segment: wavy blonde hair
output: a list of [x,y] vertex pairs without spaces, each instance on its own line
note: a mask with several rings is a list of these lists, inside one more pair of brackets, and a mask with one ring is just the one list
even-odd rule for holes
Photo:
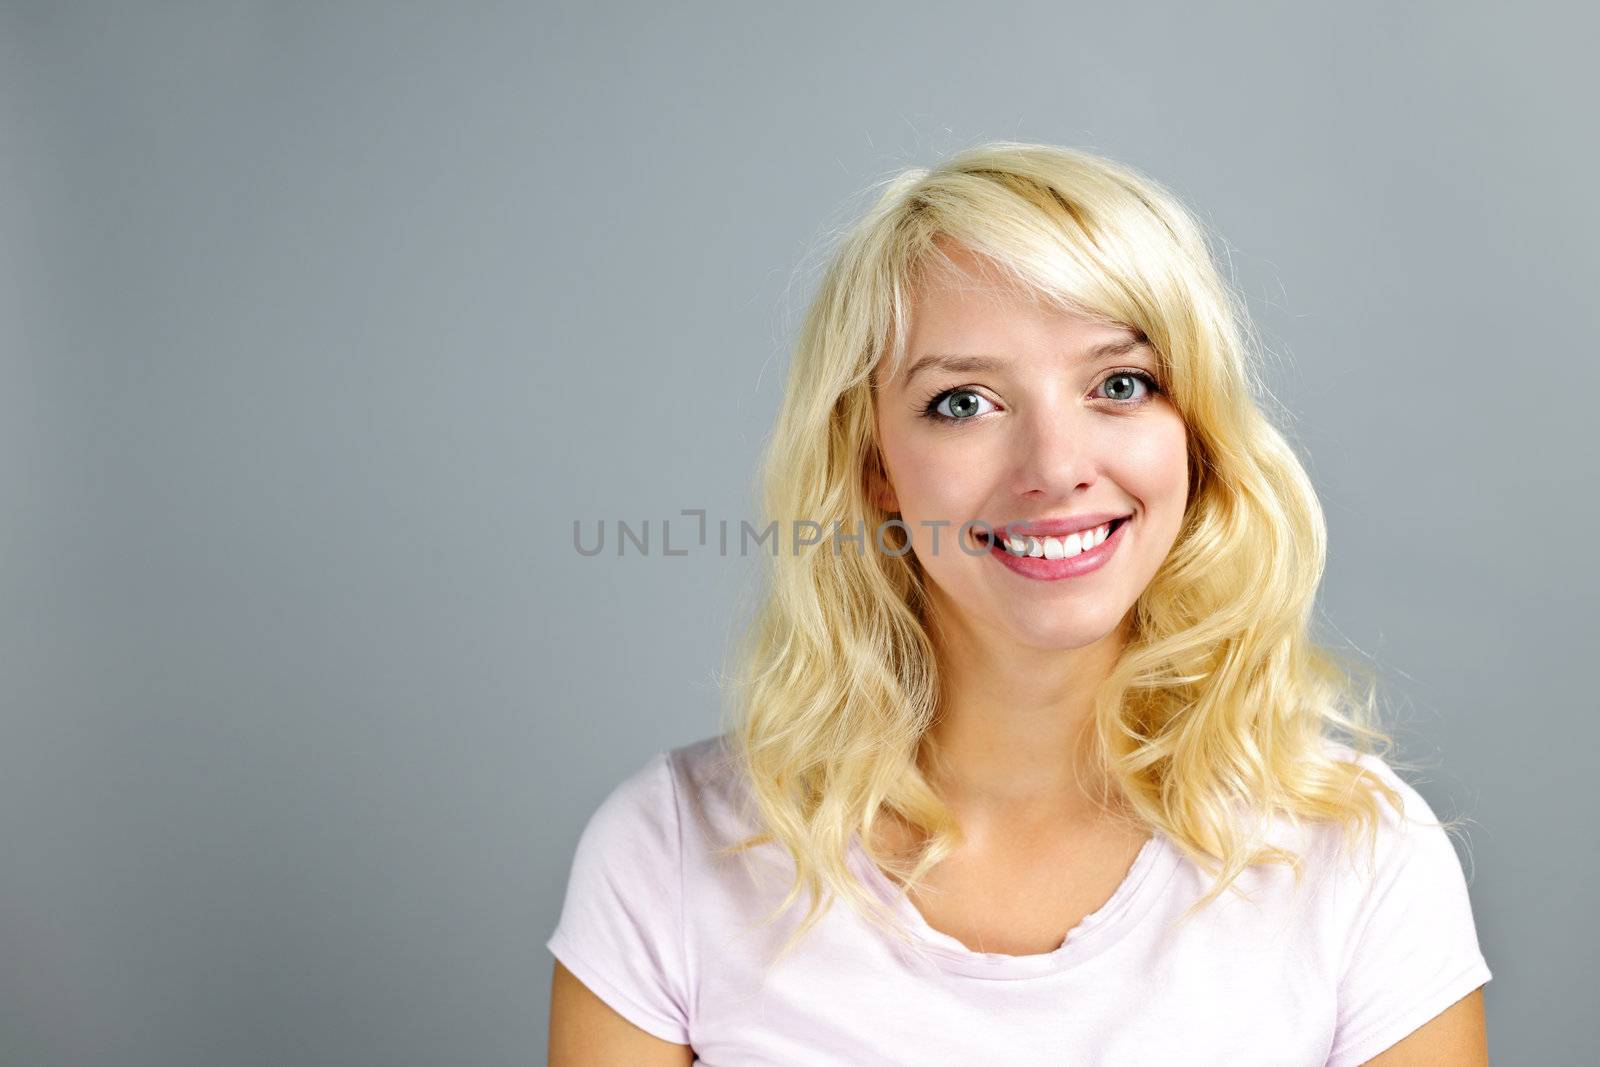
[[[1356,751],[1387,755],[1394,742],[1378,725],[1371,672],[1310,639],[1311,614],[1325,559],[1325,523],[1312,485],[1294,451],[1257,404],[1264,388],[1243,302],[1220,277],[1200,226],[1172,193],[1126,164],[1056,146],[994,141],[959,152],[931,169],[910,168],[878,186],[876,202],[838,243],[801,327],[777,421],[762,461],[763,521],[781,530],[868,531],[868,552],[839,551],[837,542],[796,537],[771,556],[764,598],[742,641],[723,719],[733,756],[748,781],[747,809],[761,831],[725,849],[730,854],[775,842],[794,862],[794,881],[769,923],[809,890],[810,907],[773,962],[789,954],[838,895],[909,943],[913,939],[847,866],[852,837],[909,892],[962,841],[961,827],[923,773],[924,738],[937,710],[939,688],[924,572],[912,552],[871,551],[872,532],[891,517],[874,503],[870,475],[883,467],[875,435],[875,377],[901,365],[913,296],[943,258],[934,238],[949,239],[991,260],[1008,280],[1062,308],[1140,330],[1159,353],[1163,386],[1188,427],[1190,497],[1178,539],[1130,613],[1130,640],[1094,698],[1092,745],[1108,783],[1146,827],[1164,834],[1216,881],[1185,917],[1213,901],[1251,864],[1277,861],[1302,874],[1298,855],[1263,843],[1271,818],[1336,821],[1348,848],[1360,830],[1375,848],[1380,793],[1400,812],[1401,795],[1361,766],[1330,757],[1323,741],[1341,730]],[[925,843],[907,860],[878,850],[874,829],[888,811],[922,834]]]

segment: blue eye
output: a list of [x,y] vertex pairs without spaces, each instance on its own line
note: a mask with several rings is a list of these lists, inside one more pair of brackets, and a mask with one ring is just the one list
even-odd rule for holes
[[1134,370],[1121,370],[1113,373],[1103,380],[1102,386],[1125,380],[1142,382],[1146,387],[1147,393],[1142,397],[1115,395],[1107,398],[1124,403],[1139,403],[1147,400],[1149,396],[1160,392],[1159,385],[1152,376],[1145,372]]
[[924,414],[928,417],[945,422],[966,421],[984,413],[979,404],[988,404],[993,407],[992,403],[971,389],[959,388],[935,394],[924,406]]
[[[933,394],[922,405],[921,414],[929,419],[946,424],[973,420],[994,408],[994,403],[970,388],[962,387]],[[1150,374],[1142,370],[1128,369],[1115,371],[1102,380],[1095,394],[1110,385],[1110,394],[1102,397],[1124,407],[1134,407],[1147,403],[1162,392],[1159,382]],[[1141,395],[1137,388],[1140,383],[1145,387]]]

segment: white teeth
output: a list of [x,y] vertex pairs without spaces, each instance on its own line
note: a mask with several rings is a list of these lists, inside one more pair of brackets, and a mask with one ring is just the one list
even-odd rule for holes
[[1103,542],[1109,534],[1110,523],[1088,530],[1071,534],[1064,538],[1048,537],[1040,538],[1028,536],[1015,538],[1004,538],[1005,549],[1016,557],[1025,555],[1037,558],[1056,559],[1070,558],[1085,550],[1093,548]]

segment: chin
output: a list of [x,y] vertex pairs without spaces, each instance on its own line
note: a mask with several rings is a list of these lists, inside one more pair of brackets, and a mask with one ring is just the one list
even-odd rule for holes
[[1081,621],[1070,624],[1029,626],[1012,628],[1012,640],[1027,647],[1045,651],[1071,651],[1091,646],[1110,636],[1114,628],[1110,625],[1098,625],[1086,626]]

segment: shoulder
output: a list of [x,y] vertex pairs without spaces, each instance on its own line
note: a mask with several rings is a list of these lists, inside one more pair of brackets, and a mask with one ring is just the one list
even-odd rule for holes
[[589,851],[601,851],[610,855],[627,855],[631,849],[643,849],[646,856],[677,856],[682,850],[685,827],[714,817],[737,802],[739,778],[724,736],[717,735],[655,753],[614,785],[593,812],[582,834]]
[[1490,979],[1491,973],[1479,944],[1467,881],[1453,839],[1426,799],[1381,756],[1330,743],[1329,755],[1355,764],[1400,795],[1399,812],[1380,793],[1374,848],[1352,850],[1357,862],[1339,865],[1336,925],[1340,935],[1330,954],[1336,961],[1338,1030],[1329,1064],[1338,1067],[1364,1062]]
[[686,828],[705,791],[700,787],[714,762],[712,739],[655,753],[616,783],[590,815],[578,839],[558,923],[546,945],[578,979],[623,1016],[657,1037],[679,1043],[687,1043],[693,1002],[694,966],[684,938]]
[[742,769],[729,736],[725,734],[718,734],[668,750],[663,757],[669,765],[681,795],[685,800],[698,805],[709,803],[737,803],[743,793]]
[[1458,863],[1451,834],[1422,793],[1395,769],[1387,759],[1375,753],[1359,752],[1345,743],[1329,740],[1324,742],[1324,751],[1330,758],[1357,766],[1369,782],[1383,785],[1399,798],[1398,811],[1386,794],[1364,783],[1362,787],[1371,790],[1377,802],[1376,836],[1371,856],[1378,868],[1404,862],[1406,857],[1418,854],[1431,855],[1435,862],[1449,866]]
[[676,847],[678,828],[675,778],[669,752],[657,752],[613,785],[589,817],[580,840],[580,853],[598,851],[608,855],[624,852],[632,845],[651,845],[653,853],[660,845],[670,842]]
[[1414,799],[1425,804],[1415,789],[1406,782],[1384,757],[1374,753],[1358,751],[1349,744],[1330,738],[1322,740],[1322,753],[1332,759],[1347,763],[1354,763],[1391,786],[1402,788],[1408,802]]
[[1429,900],[1446,900],[1466,907],[1467,887],[1458,844],[1464,849],[1468,841],[1457,827],[1442,821],[1424,794],[1383,755],[1358,751],[1343,742],[1325,741],[1324,753],[1334,760],[1358,767],[1362,776],[1353,789],[1371,793],[1376,817],[1371,827],[1352,821],[1346,825],[1330,819],[1310,825],[1297,841],[1337,887],[1338,915],[1351,939],[1358,939],[1379,912],[1397,913],[1426,907]]

